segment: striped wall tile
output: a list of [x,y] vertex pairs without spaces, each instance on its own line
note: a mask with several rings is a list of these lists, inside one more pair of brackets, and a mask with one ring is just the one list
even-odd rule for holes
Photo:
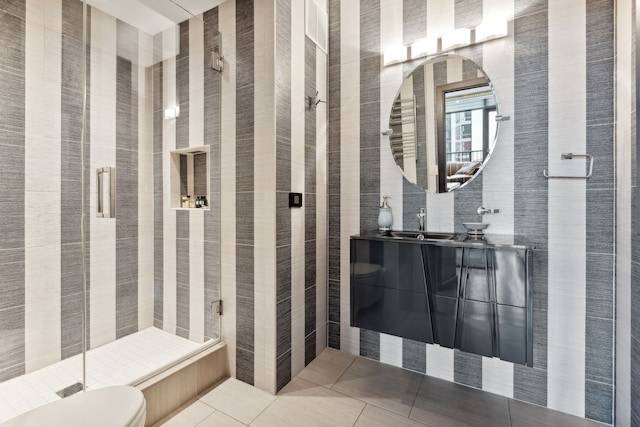
[[[93,144],[90,154],[90,172],[99,167],[117,166],[117,149],[113,143],[116,139],[117,101],[116,97],[117,79],[117,20],[113,17],[97,10],[92,10],[92,34],[91,41],[92,51],[96,53],[91,56],[91,72],[90,76],[92,95],[90,102],[92,121],[97,124],[91,127],[89,135]],[[116,263],[116,222],[112,219],[98,218],[88,215],[90,234],[93,243],[89,255],[89,262],[92,267],[90,273],[91,297],[90,304],[91,314],[89,322],[92,346],[99,346],[116,339],[115,313],[116,309],[116,271],[113,267]],[[90,191],[95,195],[95,174],[89,174],[91,180]],[[91,204],[89,212],[96,212],[97,208],[95,198],[90,196]],[[65,193],[65,185],[79,185],[70,177],[70,184],[66,184],[63,177],[63,194]],[[76,228],[80,217],[68,226]],[[77,192],[78,188],[72,189],[69,197],[73,205],[71,194]],[[63,222],[63,243],[65,243],[65,226]],[[72,164],[77,164],[77,159],[73,159]],[[63,176],[65,157],[63,156]],[[68,202],[63,198],[63,206]],[[63,18],[63,30],[66,23]],[[63,63],[65,62],[63,45]]]
[[298,283],[297,273],[305,270],[299,265],[304,263],[304,253],[300,250],[302,245],[298,235],[300,226],[304,218],[299,210],[294,211],[288,208],[288,193],[297,186],[299,191],[304,191],[304,174],[301,178],[296,163],[300,164],[300,153],[305,154],[294,143],[294,138],[299,141],[305,137],[293,133],[298,130],[293,125],[292,114],[294,110],[292,93],[301,89],[294,82],[294,66],[299,73],[292,50],[294,46],[292,28],[292,4],[281,0],[275,2],[275,19],[276,33],[275,50],[278,69],[275,75],[276,163],[276,244],[277,267],[276,286],[276,381],[278,390],[289,382],[293,373],[291,363],[296,355],[301,349],[299,344],[294,350],[293,346],[294,318],[294,307],[304,306],[304,297],[300,295]]
[[[616,53],[616,71],[615,78],[617,95],[615,104],[617,119],[615,127],[616,189],[616,284],[615,315],[616,319],[615,352],[615,422],[619,425],[632,425],[632,386],[638,377],[632,379],[633,339],[631,330],[632,316],[631,299],[632,291],[632,243],[635,238],[631,219],[636,217],[635,207],[632,203],[632,170],[635,163],[632,157],[632,145],[636,145],[632,130],[635,119],[635,94],[633,82],[635,78],[633,39],[633,24],[635,19],[634,2],[627,0],[616,2],[615,20],[616,38],[621,45],[627,45],[627,49],[618,49]],[[637,395],[633,405],[636,409],[636,423],[640,422],[637,417],[638,400]],[[588,290],[594,288],[588,284]]]
[[118,56],[116,74],[116,170],[119,190],[116,194],[116,204],[119,216],[116,220],[116,338],[138,331],[138,193],[138,133],[133,131],[138,129],[138,72],[137,68],[138,50],[138,32],[134,27],[119,21],[116,28],[117,32],[116,48]]
[[328,169],[327,183],[328,197],[328,249],[327,270],[328,274],[327,291],[327,345],[332,348],[340,348],[340,342],[341,306],[340,302],[341,290],[340,282],[341,278],[341,233],[340,229],[341,221],[341,198],[340,194],[341,184],[340,180],[341,160],[340,140],[341,120],[341,96],[340,92],[341,72],[340,68],[341,56],[340,46],[341,12],[341,4],[339,0],[330,0],[328,4],[329,28],[328,85],[328,122],[332,124],[328,128],[328,147],[327,151]]
[[155,36],[153,41],[154,49],[153,82],[153,173],[154,238],[154,326],[163,329],[164,309],[164,287],[163,283],[164,269],[164,242],[163,238],[164,222],[164,207],[163,145],[164,96],[163,92],[164,70],[163,63],[160,59],[162,48],[162,33]]
[[[584,417],[585,406],[585,317],[586,313],[585,290],[586,261],[585,257],[586,237],[586,206],[585,181],[577,180],[572,181],[551,180],[548,187],[549,231],[549,243],[548,346],[548,407]],[[570,174],[584,170],[584,165],[562,164],[558,152],[585,152],[586,124],[586,74],[585,70],[586,54],[586,14],[551,2],[548,11],[549,50],[548,59],[549,74],[548,125],[549,134],[548,147],[549,171],[562,170]],[[566,27],[570,22],[582,29],[566,35]],[[572,97],[571,106],[564,105],[562,101],[568,96]],[[565,268],[569,262],[572,266],[571,271]],[[566,123],[568,117],[572,117],[571,124]]]
[[[360,123],[359,130],[360,152],[360,192],[360,231],[377,229],[378,205],[380,197],[380,148],[379,144],[380,110],[380,2],[360,0],[360,70],[359,77],[360,81],[372,82],[366,86],[360,85],[360,102],[359,109]],[[379,333],[371,331],[360,331],[360,355],[380,361],[380,338]]]
[[[327,347],[328,293],[328,211],[336,209],[329,204],[328,177],[328,113],[327,102],[319,104],[316,109],[315,129],[316,133],[315,144],[316,151],[315,156],[315,185],[316,189],[315,208],[316,215],[315,220],[316,229],[315,234],[316,240],[315,255],[315,280],[316,288],[315,307],[316,311],[315,316],[316,321],[315,336],[316,340],[314,354],[309,350],[305,352],[305,363],[309,363],[312,355],[317,356]],[[329,84],[328,79],[328,54],[317,46],[316,48],[315,60],[316,64],[315,86],[318,92],[324,95],[323,100],[328,101]],[[312,340],[312,335],[307,335],[307,341]]]
[[[514,366],[514,398],[544,406],[547,406],[547,291],[547,278],[548,262],[547,243],[548,227],[547,220],[548,214],[547,181],[540,177],[540,170],[548,167],[548,65],[548,20],[545,1],[534,2],[525,9],[517,0],[514,4],[514,105],[513,114],[514,140],[513,169],[527,174],[527,180],[520,173],[517,185],[514,190],[514,235],[536,235],[536,247],[540,251],[534,251],[534,271],[536,271],[533,304],[538,309],[534,311],[534,369]],[[531,13],[532,9],[544,9],[536,13]]]
[[[221,39],[227,61],[226,70],[220,77],[220,104],[228,107],[220,110],[220,206],[224,206],[220,211],[220,293],[225,296],[225,319],[222,325],[222,333],[228,345],[230,374],[239,379],[237,373],[249,368],[248,358],[249,352],[243,353],[238,358],[237,339],[237,299],[236,278],[237,266],[235,254],[236,250],[236,221],[235,217],[236,195],[236,163],[235,159],[236,155],[236,66],[236,7],[235,2],[224,2],[219,8],[218,16]],[[209,14],[205,13],[205,19],[209,18]],[[253,357],[249,366],[253,366]],[[242,360],[242,366],[236,366]]]
[[[255,282],[254,297],[256,302],[254,316],[255,344],[254,377],[256,386],[274,394],[277,387],[278,366],[276,362],[278,355],[277,340],[278,320],[275,316],[278,300],[278,275],[277,268],[278,260],[275,248],[278,246],[277,209],[278,181],[276,161],[278,153],[276,135],[277,120],[274,109],[276,96],[274,91],[276,83],[275,56],[270,52],[276,52],[275,42],[276,28],[276,6],[274,2],[255,1],[246,3],[253,6],[252,16],[264,18],[251,23],[256,35],[265,34],[265,37],[256,37],[254,41],[254,57],[255,83],[255,102],[253,110],[255,119],[254,135],[255,139],[254,157],[262,160],[254,162],[254,177],[255,197],[253,202],[256,207],[272,207],[265,210],[256,210],[253,219],[256,226],[254,254],[255,264]],[[279,153],[287,153],[286,148]]]
[[[23,226],[15,215],[20,212],[12,206],[11,220],[5,225],[23,233],[22,248],[7,249],[7,243],[11,242],[11,230],[2,230],[2,263],[3,321],[5,331],[8,323],[15,328],[3,340],[2,365],[3,379],[40,368],[61,359],[61,340],[50,337],[61,337],[61,316],[61,215],[59,210],[47,214],[43,209],[61,205],[61,143],[60,139],[61,81],[61,3],[51,4],[50,13],[51,31],[45,28],[45,17],[36,13],[34,8],[43,7],[41,3],[24,2],[25,9],[16,15],[9,15],[3,11],[3,21],[21,22],[12,35],[2,34],[2,40],[9,38],[21,54],[10,63],[14,72],[25,76],[19,87],[24,91],[24,101],[11,106],[16,113],[19,108],[23,116],[23,131],[11,132],[12,138],[5,138],[7,123],[3,118],[2,158],[9,162],[3,169],[7,170],[2,176],[3,187],[17,194],[22,189],[25,194]],[[10,198],[3,198],[1,203],[4,216]],[[23,148],[12,145],[22,139]],[[2,80],[7,82],[6,72],[1,72]],[[51,79],[51,84],[46,84],[45,75]],[[41,107],[43,97],[48,108]],[[43,216],[49,220],[42,221]]]
[[[138,331],[153,326],[154,316],[154,209],[144,209],[143,206],[153,206],[154,201],[153,182],[153,175],[149,173],[140,173],[137,180],[138,213]],[[137,106],[139,127],[137,131],[138,145],[138,171],[153,171],[153,114],[153,38],[146,33],[138,32],[138,50],[137,57],[139,58],[137,70],[138,93]]]
[[[204,87],[203,98],[203,138],[206,144],[210,145],[210,178],[209,211],[204,213],[204,278],[204,331],[205,339],[220,337],[220,318],[213,315],[210,302],[221,298],[221,182],[221,74],[209,68],[209,59],[207,55],[203,55],[201,59],[204,63],[203,82]],[[203,14],[204,27],[203,32],[204,42],[203,53],[219,48],[222,43],[219,31],[219,9],[215,8]],[[198,122],[197,113],[198,109],[194,107],[194,122]],[[195,81],[200,77],[195,74],[190,80]],[[198,72],[196,67],[194,73]]]
[[[253,79],[248,78],[254,73],[253,2],[236,3],[236,75],[236,159],[236,208],[236,259],[240,259],[241,253],[250,254],[253,261],[253,222],[254,212],[253,208],[254,170],[253,166],[254,92]],[[246,290],[242,297],[239,292],[236,296],[237,321],[236,332],[237,339],[236,368],[237,378],[250,384],[254,383],[254,274],[246,276],[243,286]],[[236,262],[236,274],[239,279],[244,269],[253,267],[253,262],[245,263]]]
[[340,219],[339,238],[340,268],[339,272],[340,284],[340,349],[353,354],[360,354],[360,340],[359,331],[349,325],[349,289],[341,284],[349,282],[349,236],[360,232],[360,152],[359,145],[342,143],[342,141],[360,141],[360,117],[359,113],[360,97],[359,79],[360,73],[360,24],[360,2],[340,2],[340,76],[340,146]]

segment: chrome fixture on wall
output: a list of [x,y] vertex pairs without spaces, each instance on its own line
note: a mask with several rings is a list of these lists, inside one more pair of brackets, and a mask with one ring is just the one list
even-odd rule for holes
[[482,206],[477,209],[477,213],[480,215],[489,214],[500,213],[500,210],[498,209],[490,209]]
[[307,100],[307,108],[309,111],[315,108],[321,103],[327,103],[327,101],[325,100],[321,100],[318,96],[320,91],[316,91],[315,96],[308,95]]
[[585,158],[589,159],[589,170],[586,176],[564,176],[560,175],[554,176],[548,175],[546,168],[543,172],[544,177],[548,179],[588,179],[592,177],[594,161],[594,156],[589,154],[581,154],[565,153],[561,153],[561,160],[570,160],[574,158]]
[[116,186],[115,167],[96,168],[96,216],[102,218],[115,218],[116,214],[116,203],[115,190]]
[[425,231],[425,219],[426,217],[425,208],[421,207],[420,209],[419,207],[419,213],[417,214],[416,215],[418,219],[419,225],[418,231]]
[[224,58],[219,51],[212,51],[211,54],[211,68],[216,71],[221,72],[223,71],[224,67]]

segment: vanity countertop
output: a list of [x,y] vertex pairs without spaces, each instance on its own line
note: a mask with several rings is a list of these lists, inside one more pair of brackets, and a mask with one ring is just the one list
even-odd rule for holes
[[[507,248],[516,249],[535,249],[535,244],[524,236],[512,235],[490,234],[485,234],[481,236],[475,236],[464,233],[448,233],[455,236],[450,239],[431,239],[427,237],[423,240],[411,237],[397,237],[392,235],[388,232],[375,232],[366,232],[356,235],[352,235],[351,238],[355,239],[404,242],[418,244],[430,244],[444,246],[467,247]],[[422,233],[419,231],[415,231],[416,235]],[[439,234],[441,232],[433,232]]]

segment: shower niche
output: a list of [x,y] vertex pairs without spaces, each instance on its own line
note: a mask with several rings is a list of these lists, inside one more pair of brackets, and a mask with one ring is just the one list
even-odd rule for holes
[[194,147],[172,151],[170,154],[171,160],[171,170],[170,174],[171,180],[171,207],[177,209],[209,209],[210,191],[209,185],[210,181],[210,148],[208,146]]

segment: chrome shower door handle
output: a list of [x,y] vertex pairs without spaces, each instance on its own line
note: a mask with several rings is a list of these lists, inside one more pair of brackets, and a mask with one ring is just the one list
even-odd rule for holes
[[115,218],[116,212],[115,185],[116,187],[115,172],[115,167],[96,168],[96,216],[102,218]]

